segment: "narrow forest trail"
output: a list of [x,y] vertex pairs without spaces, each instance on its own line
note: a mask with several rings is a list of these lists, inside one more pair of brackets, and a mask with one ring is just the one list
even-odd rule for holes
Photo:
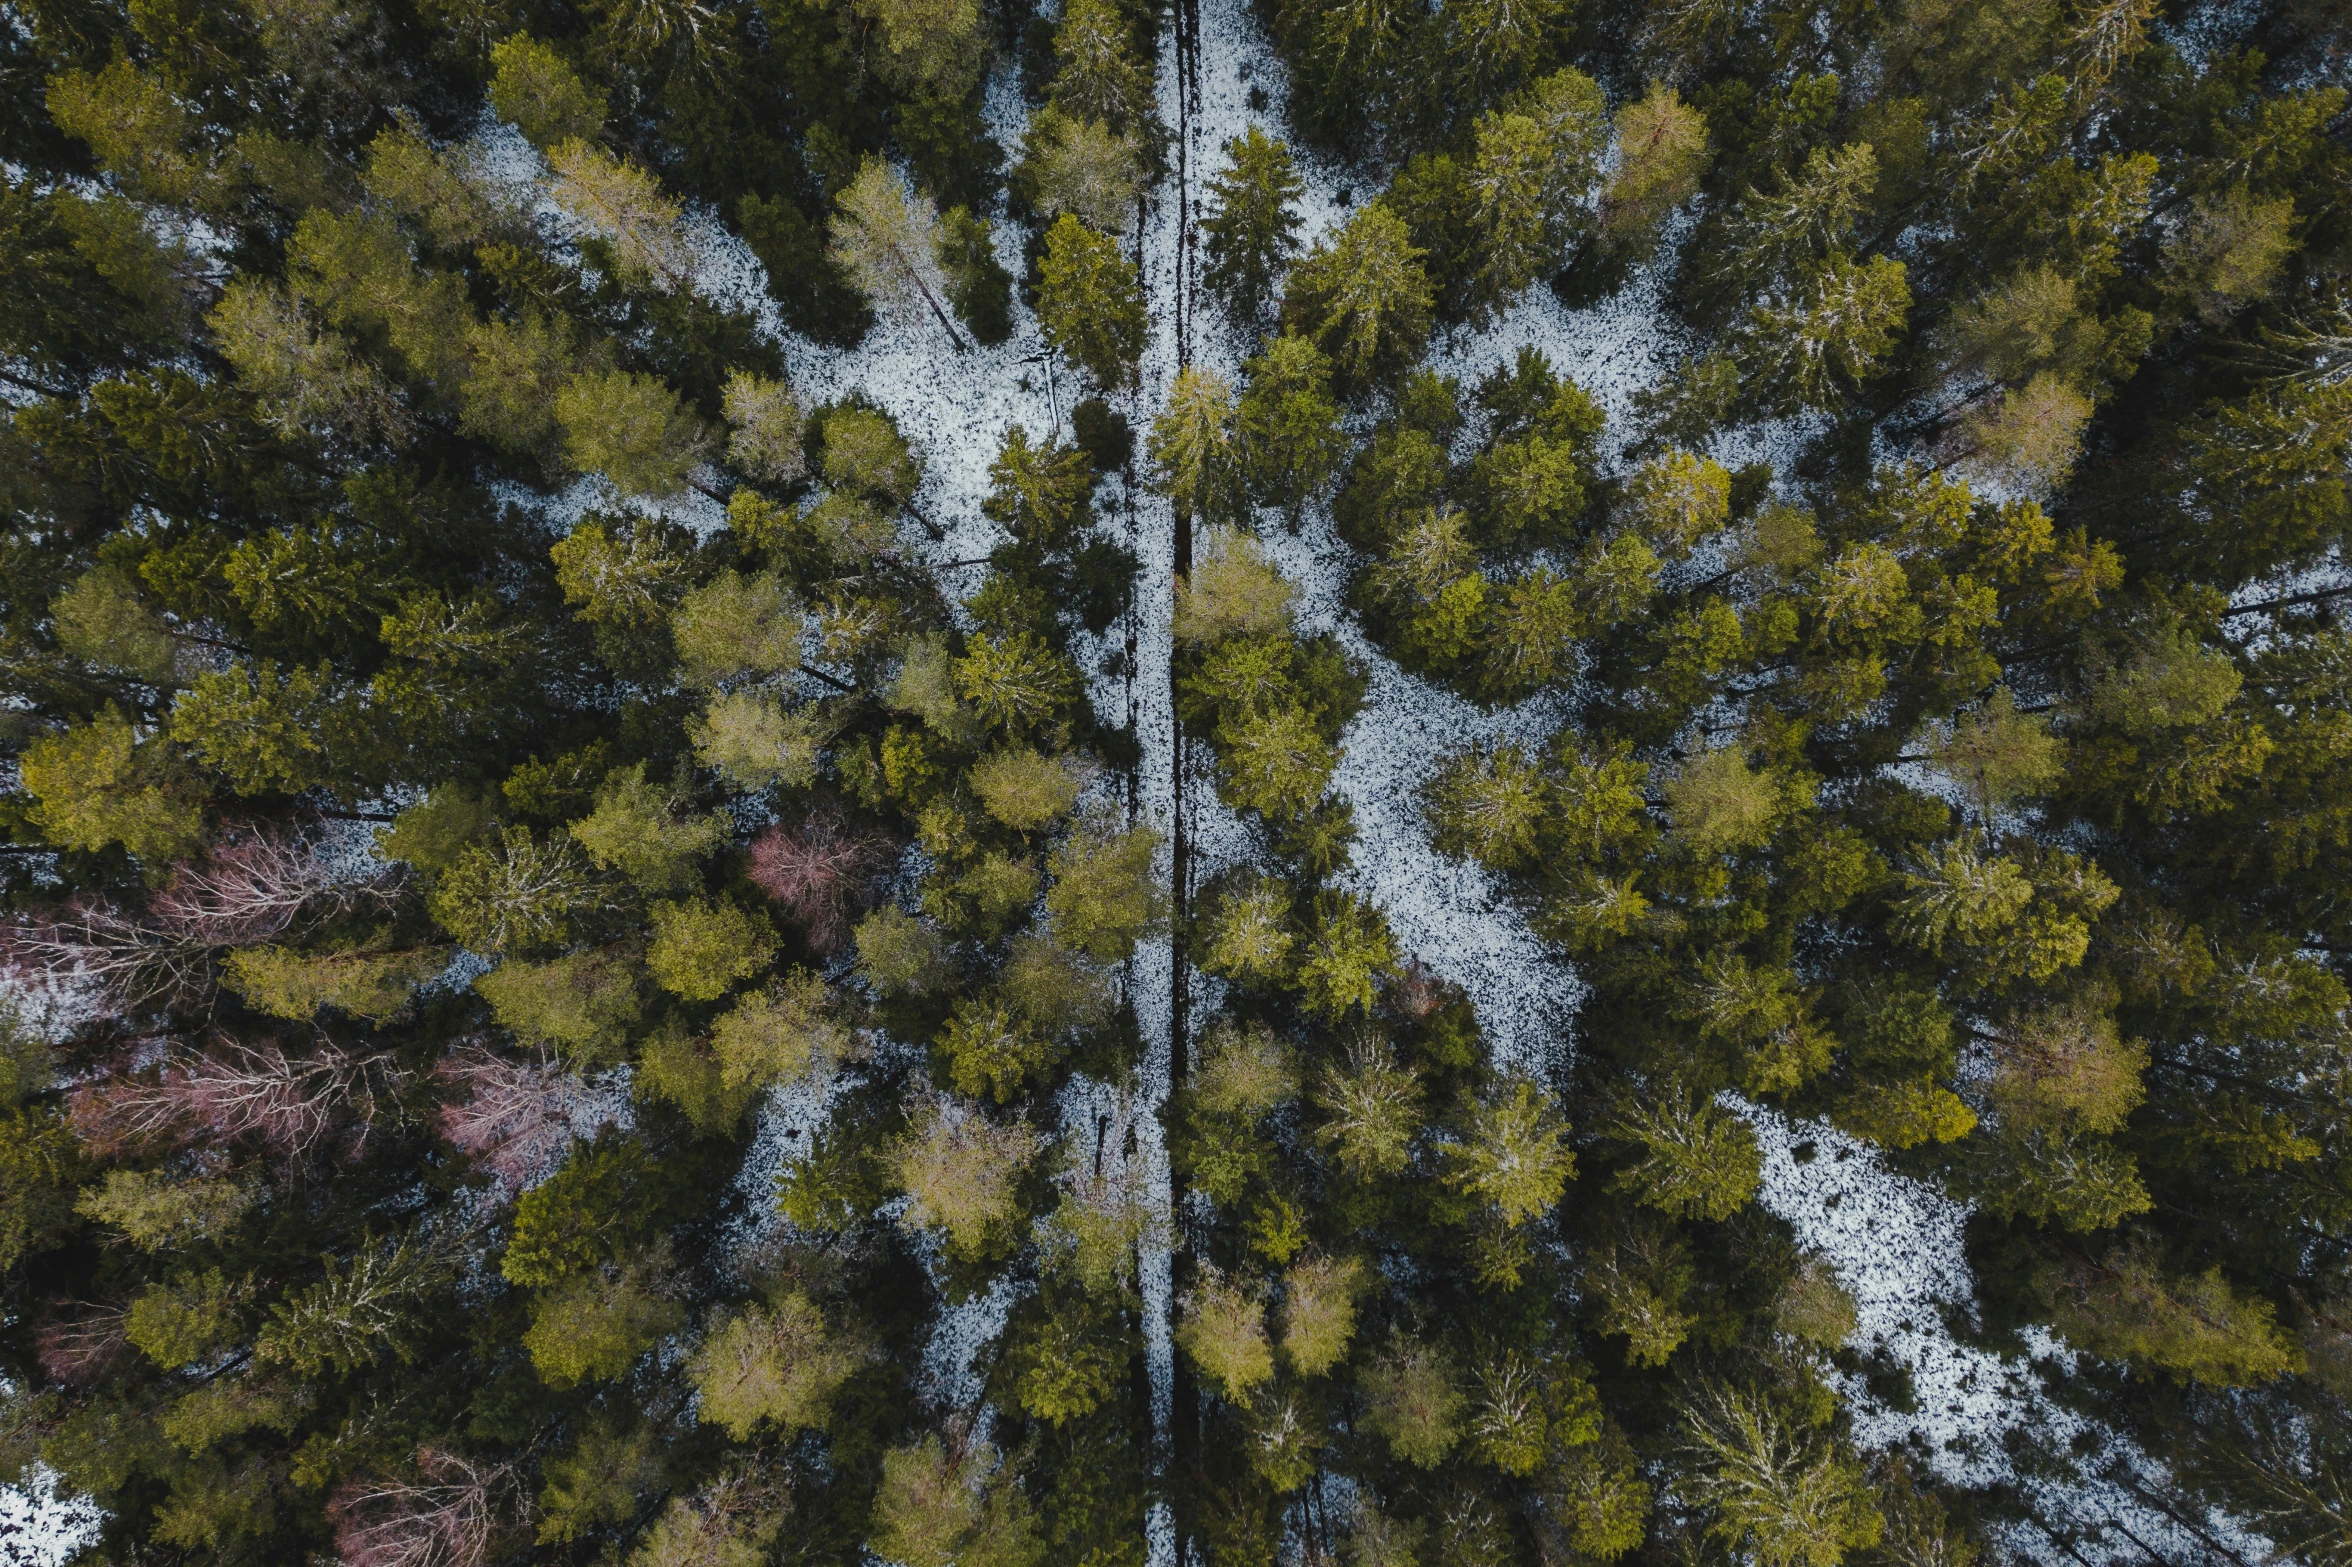
[[1169,176],[1141,207],[1138,250],[1151,331],[1128,412],[1139,448],[1127,479],[1130,540],[1140,565],[1127,630],[1129,718],[1141,750],[1132,798],[1135,814],[1161,832],[1171,918],[1169,936],[1145,945],[1130,964],[1130,995],[1144,1047],[1138,1090],[1151,1114],[1139,1119],[1157,1239],[1145,1241],[1139,1272],[1144,1309],[1144,1355],[1153,1425],[1152,1467],[1161,1497],[1149,1517],[1151,1567],[1168,1567],[1187,1556],[1181,1522],[1170,1502],[1193,1451],[1195,1395],[1174,1354],[1172,1319],[1184,1279],[1179,1224],[1183,1198],[1166,1155],[1163,1121],[1171,1096],[1186,1070],[1193,979],[1183,937],[1188,920],[1192,870],[1187,747],[1175,714],[1171,627],[1176,580],[1190,568],[1191,523],[1144,483],[1148,429],[1177,375],[1191,363],[1195,334],[1193,218],[1205,147],[1201,145],[1198,0],[1178,0],[1159,53],[1158,103],[1162,118],[1174,130]]

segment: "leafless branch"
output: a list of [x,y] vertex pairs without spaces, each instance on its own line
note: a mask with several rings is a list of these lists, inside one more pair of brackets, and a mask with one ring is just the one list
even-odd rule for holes
[[305,1156],[332,1135],[356,1123],[355,1145],[364,1141],[377,1116],[376,1082],[393,1072],[389,1055],[360,1056],[329,1042],[308,1056],[294,1057],[274,1041],[254,1045],[222,1037],[210,1053],[186,1052],[151,1072],[105,1078],[76,1089],[67,1102],[72,1125],[86,1145],[103,1154],[143,1144],[250,1138],[289,1158]]
[[612,1118],[613,1113],[585,1083],[547,1058],[515,1062],[477,1043],[467,1043],[447,1056],[436,1069],[435,1078],[463,1095],[440,1107],[439,1128],[451,1144],[492,1170],[510,1187],[519,1190],[545,1175],[577,1137]]
[[418,1480],[394,1479],[346,1483],[329,1502],[328,1513],[335,1530],[335,1547],[343,1567],[480,1567],[488,1558],[514,1478],[506,1466],[480,1466],[446,1452],[425,1448],[417,1453]]

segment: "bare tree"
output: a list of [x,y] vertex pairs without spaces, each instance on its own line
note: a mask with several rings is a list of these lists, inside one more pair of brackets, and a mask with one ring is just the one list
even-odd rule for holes
[[247,945],[279,936],[304,914],[339,913],[367,903],[388,903],[399,896],[403,877],[396,869],[358,880],[338,873],[310,834],[298,829],[264,828],[246,831],[214,847],[203,861],[180,863],[161,892],[150,901],[149,918],[160,928],[185,939],[216,945]]
[[125,1009],[197,998],[210,985],[217,951],[272,940],[304,918],[340,914],[365,904],[387,904],[400,897],[405,880],[397,870],[366,878],[344,877],[319,852],[315,839],[299,829],[268,827],[246,830],[212,847],[203,859],[180,862],[143,910],[132,911],[100,897],[77,896],[46,918],[22,918],[0,927],[0,973],[38,976],[50,983],[96,984]]
[[153,1003],[200,996],[211,978],[213,950],[208,944],[181,939],[101,898],[78,895],[48,917],[22,917],[0,927],[0,971],[23,983],[38,981],[58,987],[95,986],[126,1011]]
[[337,1552],[343,1567],[479,1567],[487,1560],[513,1485],[513,1473],[504,1466],[481,1466],[440,1450],[420,1448],[415,1464],[422,1478],[346,1482],[327,1504]]
[[840,950],[849,938],[851,918],[887,861],[887,846],[873,837],[853,831],[835,810],[813,811],[796,831],[773,826],[752,842],[748,877],[802,925],[813,948],[826,954]]
[[35,1356],[44,1373],[53,1381],[71,1386],[95,1383],[116,1365],[130,1357],[131,1349],[125,1330],[126,1311],[119,1306],[69,1304],[36,1329],[34,1335]]
[[546,1057],[521,1062],[498,1055],[479,1043],[470,1041],[451,1053],[436,1069],[435,1077],[464,1096],[443,1105],[437,1115],[442,1133],[454,1147],[480,1161],[512,1189],[520,1190],[546,1175],[576,1138],[614,1118],[614,1111],[587,1084]]
[[77,1087],[68,1100],[69,1117],[82,1142],[101,1155],[144,1144],[251,1138],[277,1153],[299,1158],[356,1122],[355,1144],[364,1141],[377,1116],[377,1082],[393,1073],[389,1054],[360,1056],[329,1042],[308,1056],[291,1056],[274,1040],[252,1045],[221,1037],[210,1052],[186,1052],[151,1072],[105,1078]]

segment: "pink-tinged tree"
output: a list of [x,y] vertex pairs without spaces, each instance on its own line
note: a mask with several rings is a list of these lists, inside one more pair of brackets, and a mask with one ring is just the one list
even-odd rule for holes
[[310,836],[295,828],[267,827],[236,832],[199,859],[180,861],[142,910],[96,895],[77,896],[46,917],[24,917],[0,928],[0,973],[61,984],[96,987],[121,1009],[198,999],[213,977],[215,959],[220,950],[272,941],[305,920],[329,917],[365,906],[388,907],[400,897],[405,883],[399,871],[359,878],[341,875]]
[[75,1304],[61,1307],[59,1313],[40,1325],[33,1334],[34,1353],[44,1375],[52,1381],[72,1388],[94,1384],[131,1358],[133,1353],[125,1329],[125,1311],[122,1307]]
[[436,1079],[456,1092],[437,1112],[438,1128],[452,1145],[493,1172],[508,1187],[519,1191],[547,1175],[576,1137],[614,1119],[613,1110],[580,1079],[545,1057],[521,1062],[502,1056],[475,1042],[467,1042],[443,1059],[434,1072]]
[[336,1550],[343,1567],[478,1567],[488,1560],[513,1498],[514,1476],[505,1466],[478,1465],[445,1452],[425,1447],[417,1453],[418,1478],[346,1482],[327,1504]]
[[391,1087],[396,1071],[388,1054],[360,1055],[330,1042],[306,1056],[292,1056],[276,1041],[251,1044],[221,1036],[207,1052],[186,1052],[168,1059],[158,1068],[102,1078],[76,1089],[68,1098],[68,1115],[77,1134],[92,1152],[106,1156],[149,1145],[173,1146],[252,1140],[275,1154],[303,1158],[337,1134],[348,1136],[354,1152],[372,1131],[379,1109],[378,1090]]
[[849,826],[837,812],[813,811],[797,830],[774,825],[752,842],[747,876],[803,927],[812,948],[827,955],[842,950],[849,938],[852,919],[888,860],[888,845]]

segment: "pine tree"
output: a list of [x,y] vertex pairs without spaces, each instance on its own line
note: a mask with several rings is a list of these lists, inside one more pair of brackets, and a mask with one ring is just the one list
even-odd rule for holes
[[1148,450],[1156,471],[1156,480],[1180,513],[1212,520],[1230,505],[1235,478],[1234,405],[1231,387],[1212,371],[1188,366],[1178,374],[1164,409],[1153,424]]
[[1023,158],[1014,179],[1025,199],[1047,219],[1069,213],[1097,232],[1117,233],[1129,226],[1146,179],[1142,151],[1133,138],[1113,132],[1104,120],[1076,120],[1051,104],[1034,115],[1023,139]]
[[567,460],[578,470],[602,474],[624,492],[659,499],[673,497],[688,489],[690,472],[701,459],[707,436],[700,423],[658,378],[616,370],[575,375],[557,389],[553,408]]
[[802,407],[788,382],[740,372],[728,378],[723,397],[724,412],[732,431],[725,451],[729,461],[753,479],[780,486],[790,485],[805,469]]
[[1861,265],[1835,252],[1816,270],[1793,285],[1786,294],[1751,308],[1743,345],[1752,357],[1755,395],[1769,407],[1835,407],[1847,386],[1868,378],[1891,348],[1907,321],[1913,299],[1903,263],[1880,255]]
[[1419,354],[1431,324],[1430,287],[1418,264],[1423,253],[1410,243],[1404,224],[1382,204],[1375,201],[1294,267],[1284,293],[1283,326],[1315,343],[1333,360],[1343,385],[1354,391],[1396,371]]
[[1286,333],[1268,343],[1262,353],[1245,366],[1247,381],[1234,416],[1237,465],[1247,495],[1255,504],[1280,508],[1294,518],[1327,488],[1338,469],[1343,439],[1338,408],[1329,395],[1330,364],[1312,343]]
[[1047,231],[1038,298],[1039,321],[1051,345],[1107,389],[1126,385],[1134,376],[1148,328],[1137,269],[1121,253],[1116,242],[1089,228],[1066,212]]
[[868,157],[837,195],[831,255],[872,302],[890,309],[904,309],[919,300],[926,306],[960,352],[965,346],[940,301],[946,289],[938,274],[939,218],[929,198],[909,191],[902,177],[880,158]]
[[1751,1550],[1761,1562],[1833,1567],[1850,1551],[1877,1543],[1884,1524],[1857,1463],[1790,1429],[1782,1416],[1761,1399],[1722,1389],[1701,1389],[1685,1410],[1690,1451],[1697,1466],[1688,1483],[1694,1500],[1709,1510],[1708,1532],[1730,1545]]
[[692,265],[681,230],[682,208],[644,171],[576,138],[556,146],[548,155],[557,175],[553,198],[577,222],[606,242],[624,277],[646,279],[669,291],[688,286]]
[[1246,331],[1261,325],[1277,299],[1280,276],[1297,251],[1298,199],[1305,188],[1285,143],[1268,138],[1254,123],[1241,135],[1228,140],[1224,148],[1229,167],[1209,178],[1210,210],[1200,223],[1205,239],[1205,280],[1223,303],[1229,318]]
[[2277,1332],[2270,1302],[2240,1297],[2215,1267],[2200,1275],[2174,1276],[2147,1245],[2126,1245],[2100,1260],[2076,1259],[2047,1270],[2037,1282],[2050,1301],[2060,1328],[2098,1353],[2144,1360],[2182,1377],[2219,1387],[2261,1383],[2302,1366],[2301,1352]]
[[1597,177],[1605,143],[1602,99],[1597,85],[1577,71],[1561,71],[1541,80],[1506,112],[1482,116],[1476,126],[1477,152],[1466,174],[1482,248],[1476,297],[1488,311],[1499,309],[1532,284],[1560,270],[1583,223],[1582,201]]
[[515,124],[534,145],[546,150],[599,133],[607,108],[602,96],[584,82],[551,44],[518,32],[498,42],[489,53],[495,73],[488,88],[491,107],[504,119]]
[[913,88],[926,89],[952,97],[968,90],[979,73],[984,54],[979,7],[968,0],[947,0],[866,0],[857,8],[877,24],[883,51],[880,62],[885,77]]
[[1668,216],[1696,190],[1710,159],[1708,123],[1703,113],[1685,104],[1671,88],[1654,82],[1642,98],[1620,108],[1613,123],[1619,163],[1603,194],[1600,211],[1601,232],[1610,249],[1637,260],[1648,257]]
[[1797,275],[1815,261],[1848,249],[1859,220],[1867,213],[1879,179],[1875,151],[1864,142],[1837,149],[1814,148],[1801,174],[1781,176],[1780,189],[1770,194],[1752,189],[1726,224],[1727,278],[1745,293]]
[[1140,137],[1152,124],[1151,73],[1135,55],[1131,25],[1112,0],[1073,0],[1053,33],[1057,69],[1050,90],[1053,105],[1081,119],[1105,122],[1117,134]]

